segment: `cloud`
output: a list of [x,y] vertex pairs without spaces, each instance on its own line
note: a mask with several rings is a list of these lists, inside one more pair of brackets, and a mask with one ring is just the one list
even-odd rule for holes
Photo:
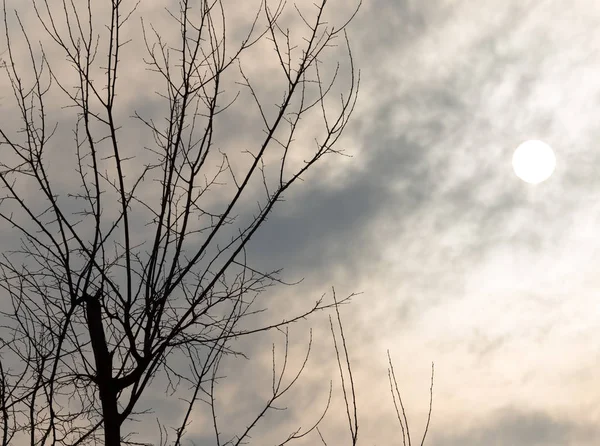
[[[589,376],[583,384],[568,378],[592,369],[589,340],[598,321],[593,290],[599,285],[597,277],[598,166],[598,105],[600,60],[595,49],[600,9],[585,1],[576,1],[567,11],[557,2],[488,2],[375,0],[365,3],[351,28],[350,38],[357,64],[362,70],[361,96],[343,143],[354,158],[329,157],[287,193],[250,244],[252,266],[267,270],[284,267],[284,280],[307,279],[296,288],[280,288],[267,294],[262,302],[274,312],[253,319],[258,324],[283,312],[304,308],[334,284],[342,296],[353,291],[366,292],[344,311],[351,354],[354,358],[363,408],[365,443],[387,444],[398,432],[386,388],[384,349],[391,347],[402,360],[403,386],[420,420],[428,396],[423,383],[431,360],[440,361],[430,440],[432,445],[594,445],[600,433],[583,414],[597,396]],[[262,395],[254,383],[270,384],[270,337],[241,339],[239,346],[254,360],[251,367],[232,360],[226,368],[232,384],[223,384],[224,422],[231,433],[244,424]],[[335,369],[324,317],[312,320],[319,339],[296,405],[261,428],[265,432],[293,425],[307,414]],[[556,174],[536,190],[515,180],[509,159],[517,144],[528,138],[541,138],[555,146],[558,162]],[[237,152],[261,136],[252,102],[245,96],[223,117],[218,133],[221,148]],[[150,91],[150,77],[142,77],[141,65],[130,64],[128,83],[138,86],[123,93],[128,108],[119,115],[125,123],[131,108],[158,118],[162,105]],[[258,57],[249,60],[249,69],[269,104],[279,98],[279,88],[264,75],[265,68]],[[145,143],[134,126],[123,130],[123,144],[137,151]],[[211,420],[198,415],[194,433],[203,442]],[[145,401],[163,413],[177,410],[153,394]],[[298,325],[292,344],[301,351],[307,326]],[[539,377],[525,397],[519,395],[527,376]],[[332,415],[331,432],[344,433],[342,418]],[[56,141],[59,151],[72,147],[69,134]],[[312,120],[306,134],[299,136],[300,159],[312,128]],[[56,175],[64,191],[74,178]],[[254,200],[247,200],[239,210],[252,212]],[[347,85],[348,72],[341,70],[340,85]],[[235,6],[236,21],[247,13]],[[529,397],[532,411],[518,403]],[[453,428],[458,418],[468,427]],[[540,364],[551,365],[541,376]],[[1,240],[12,240],[3,230]],[[335,54],[344,57],[342,45]],[[12,113],[3,107],[7,121]],[[162,9],[151,13],[162,18]]]
[[483,445],[498,446],[562,446],[584,444],[592,444],[600,435],[600,429],[594,424],[589,424],[578,421],[572,421],[562,416],[558,417],[542,412],[529,412],[513,407],[509,407],[490,414],[486,420],[460,433],[451,432],[437,433],[431,437],[431,446],[479,446]]

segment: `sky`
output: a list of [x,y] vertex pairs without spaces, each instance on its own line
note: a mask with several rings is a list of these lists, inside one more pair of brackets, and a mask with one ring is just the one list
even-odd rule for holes
[[[596,339],[600,323],[597,228],[600,186],[595,167],[600,160],[596,142],[600,134],[600,6],[590,0],[552,1],[366,0],[348,30],[355,66],[361,70],[359,101],[339,146],[351,157],[326,157],[288,192],[253,240],[248,252],[257,268],[284,268],[283,277],[290,282],[305,279],[295,287],[280,287],[267,292],[268,320],[302,311],[334,286],[338,297],[359,293],[341,311],[356,386],[360,445],[401,444],[402,439],[389,388],[386,351],[390,351],[414,442],[419,443],[428,414],[431,362],[435,363],[432,415],[426,445],[592,446],[600,440],[600,389],[595,378],[600,352]],[[257,428],[250,444],[272,444],[286,433],[315,421],[327,399],[330,378],[333,382],[333,403],[322,430],[330,446],[350,444],[327,314],[290,326],[291,367],[301,364],[312,327],[314,347],[306,369],[287,402],[288,411],[270,414]],[[231,436],[243,428],[270,388],[271,342],[282,338],[270,334],[238,340],[238,347],[250,357],[225,360],[221,407],[224,430]],[[128,67],[123,76],[123,123],[134,109],[160,117],[160,106],[141,60],[140,14],[168,30],[162,1],[144,1],[128,29]],[[535,186],[516,178],[511,163],[514,150],[523,140],[543,139],[556,152],[556,170],[548,180]],[[261,134],[249,100],[245,99],[225,117],[219,135],[224,146],[239,147]],[[165,398],[158,383],[142,402],[154,408],[154,416],[133,427],[148,440],[157,435],[154,417],[176,420],[180,405]],[[246,66],[267,102],[276,102],[280,93],[269,79],[274,69],[272,48],[258,46],[262,62],[249,58]],[[224,2],[233,39],[240,36],[255,5]],[[197,445],[212,438],[211,418],[199,410],[189,430]],[[329,0],[327,18],[342,23],[357,4],[352,0]],[[15,120],[10,101],[2,99],[1,116],[7,126]],[[68,190],[72,180],[54,166],[58,187]],[[49,51],[50,59],[68,75],[69,67],[60,54]],[[300,26],[291,4],[283,19],[293,26]],[[145,141],[143,134],[125,131],[124,142]],[[341,63],[340,88],[349,83],[348,66]],[[10,244],[11,228],[0,227],[3,246]],[[25,23],[35,24],[32,9],[22,11]],[[344,62],[342,45],[330,54]],[[315,435],[294,444],[318,444]],[[298,144],[312,140],[310,127]],[[57,106],[56,119],[69,119]],[[66,129],[56,141],[70,141]],[[56,150],[74,150],[67,144]]]

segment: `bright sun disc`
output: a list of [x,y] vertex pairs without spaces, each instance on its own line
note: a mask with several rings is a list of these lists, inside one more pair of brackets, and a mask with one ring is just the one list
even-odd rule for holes
[[513,167],[516,175],[527,183],[536,184],[543,182],[551,176],[556,166],[556,159],[553,151],[550,146],[543,142],[538,140],[531,140],[525,142],[518,146],[514,153],[512,161]]

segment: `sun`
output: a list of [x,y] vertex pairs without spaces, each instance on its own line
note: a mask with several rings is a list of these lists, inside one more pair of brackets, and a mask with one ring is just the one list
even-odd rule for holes
[[529,140],[519,145],[515,151],[513,157],[512,162],[515,173],[519,178],[528,183],[533,184],[538,184],[548,179],[554,171],[556,166],[556,158],[551,147],[542,141],[536,140]]

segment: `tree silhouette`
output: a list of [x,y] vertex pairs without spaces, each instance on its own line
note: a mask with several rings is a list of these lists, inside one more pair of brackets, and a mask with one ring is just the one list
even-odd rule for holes
[[[94,2],[31,0],[42,41],[36,42],[19,14],[8,11],[3,0],[6,46],[2,64],[12,90],[20,125],[0,124],[0,217],[20,243],[2,254],[0,284],[4,291],[0,345],[0,396],[2,444],[104,444],[108,446],[141,443],[121,430],[125,422],[146,413],[138,402],[158,375],[170,383],[169,397],[186,400],[186,409],[175,427],[160,424],[160,444],[182,444],[196,404],[208,404],[212,410],[215,445],[240,445],[249,440],[251,430],[297,380],[307,361],[288,385],[283,382],[287,361],[287,326],[320,310],[335,309],[337,324],[331,322],[353,445],[357,443],[358,423],[353,380],[338,307],[351,298],[319,300],[291,318],[252,326],[246,319],[266,309],[256,306],[257,298],[272,285],[284,284],[277,271],[262,271],[252,264],[247,245],[284,193],[324,156],[341,153],[336,146],[356,103],[360,77],[355,71],[346,29],[358,8],[337,28],[324,19],[331,8],[327,0],[294,11],[305,33],[299,37],[282,24],[289,8],[281,1],[273,8],[262,1],[245,38],[231,51],[222,0],[179,0],[179,10],[166,9],[164,14],[179,28],[175,37],[144,19],[137,28],[130,23],[138,5],[121,0]],[[224,356],[238,354],[231,347],[232,340],[274,329],[282,331],[286,339],[283,368],[277,373],[273,352],[273,395],[246,430],[230,440],[222,438],[215,407],[219,365]],[[141,58],[153,83],[160,119],[132,108],[130,119],[122,113],[132,104],[120,100],[133,86],[120,83],[127,33],[137,29],[146,51]],[[253,111],[241,106],[238,113],[256,115],[262,123],[262,138],[242,150],[222,146],[222,115],[239,105],[239,94],[253,100]],[[268,107],[245,67],[242,55],[266,40],[273,50],[265,60],[276,63],[280,102]],[[346,45],[348,87],[334,102],[330,99],[337,83],[340,63],[328,64],[337,40]],[[304,118],[318,117],[322,127],[312,150],[294,143]],[[317,431],[324,414],[310,429],[292,432],[282,445]],[[66,143],[62,123],[74,109],[71,143]],[[233,78],[239,90],[232,99],[223,94]],[[334,328],[343,336],[338,344]]]

